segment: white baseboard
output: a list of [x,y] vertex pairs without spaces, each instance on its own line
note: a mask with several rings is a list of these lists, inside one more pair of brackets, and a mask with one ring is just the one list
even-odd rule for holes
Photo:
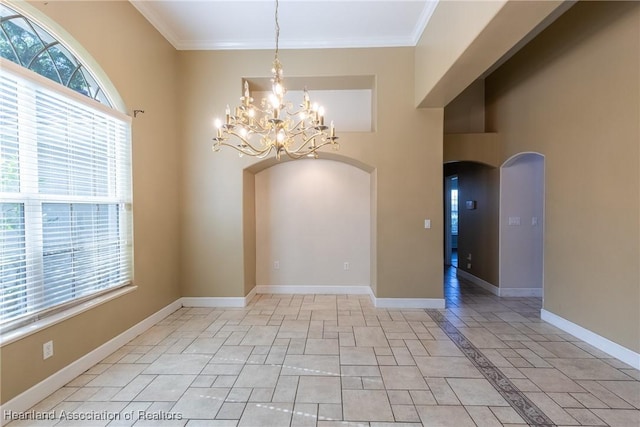
[[[183,306],[179,299],[170,304],[120,334],[104,344],[83,356],[7,402],[0,407],[0,415],[8,412],[23,413],[95,365],[169,315]],[[3,425],[9,421],[4,416],[0,418],[0,425]]]
[[499,296],[499,288],[488,282],[472,274],[458,268],[456,271],[457,276],[467,280],[472,283],[494,294],[495,295]]
[[619,360],[630,365],[636,369],[640,369],[640,354],[633,351],[614,342],[570,321],[559,316],[544,309],[541,309],[541,319],[578,338]]
[[542,288],[510,288],[498,287],[499,296],[504,297],[542,297]]
[[244,297],[182,297],[180,301],[183,307],[207,307],[212,308],[216,307],[225,308],[242,308],[247,306],[249,302],[256,294],[256,289],[255,287]]
[[372,300],[375,307],[382,308],[408,308],[441,309],[445,309],[445,300],[442,298],[377,298],[372,295]]
[[245,306],[249,304],[249,303],[254,297],[257,293],[257,288],[255,285],[244,298],[245,302]]
[[517,288],[501,287],[495,286],[488,282],[463,270],[457,268],[457,276],[467,280],[472,283],[490,292],[495,295],[502,297],[542,297],[542,288]]
[[259,285],[255,287],[257,294],[358,294],[371,295],[371,289],[369,285],[351,286],[329,286],[314,285],[306,286],[276,285]]
[[419,298],[377,298],[370,286],[299,286],[277,285],[257,285],[255,291],[259,294],[341,294],[364,295],[369,295],[374,306],[380,308],[427,308],[436,309],[445,308],[445,303],[444,299]]

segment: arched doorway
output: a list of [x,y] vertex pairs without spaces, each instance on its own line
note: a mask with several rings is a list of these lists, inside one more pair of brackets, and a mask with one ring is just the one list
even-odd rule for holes
[[544,195],[544,156],[538,153],[527,152],[517,154],[505,161],[500,170],[500,233],[499,276],[500,296],[543,296],[543,281]]

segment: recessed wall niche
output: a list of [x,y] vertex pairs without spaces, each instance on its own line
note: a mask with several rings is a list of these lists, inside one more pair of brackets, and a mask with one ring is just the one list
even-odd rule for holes
[[337,161],[319,159],[292,161],[279,163],[255,174],[256,284],[260,286],[371,286],[371,174],[350,164]]

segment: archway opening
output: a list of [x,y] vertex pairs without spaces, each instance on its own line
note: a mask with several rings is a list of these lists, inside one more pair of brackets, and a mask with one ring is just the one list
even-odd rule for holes
[[544,156],[538,153],[519,153],[506,161],[501,167],[500,188],[500,256],[499,279],[501,296],[542,296],[543,290],[544,188]]
[[245,295],[255,286],[258,293],[351,293],[370,294],[375,287],[375,169],[335,154],[324,159],[276,162],[265,160],[246,169],[244,179],[245,206],[244,210],[245,260]]

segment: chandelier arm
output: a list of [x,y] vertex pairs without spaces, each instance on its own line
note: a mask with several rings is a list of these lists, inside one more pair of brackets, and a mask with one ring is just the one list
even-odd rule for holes
[[218,144],[223,145],[234,149],[242,154],[248,155],[253,157],[262,158],[266,157],[275,147],[272,145],[267,147],[263,150],[251,150],[251,151],[244,149],[240,146],[223,141]]
[[[254,119],[252,124],[244,117],[242,118],[234,117],[235,125],[245,126],[248,129],[257,129],[253,132],[260,134],[264,132],[268,132],[270,129],[261,125],[260,119]],[[255,110],[265,116],[267,115],[267,110],[263,110],[254,106],[254,110]]]
[[296,160],[308,156],[306,155],[312,154],[312,152],[299,154],[294,152],[290,152],[290,151],[285,149],[285,151],[286,155],[292,159]]
[[308,124],[304,122],[306,121],[304,120],[299,120],[294,126],[290,128],[291,131],[296,130],[294,129],[299,128],[300,132],[297,133],[300,133],[311,129],[315,129],[316,125],[312,122]]
[[[245,145],[249,147],[252,150],[257,153],[261,153],[265,151],[266,150],[271,148],[271,144],[264,149],[259,149],[254,146],[248,139],[243,137],[242,135],[237,133],[233,131],[227,131],[228,134],[237,138]],[[236,147],[234,145],[227,143],[227,145]]]
[[262,126],[260,123],[255,123],[252,125],[247,127],[252,130],[253,133],[263,135],[261,134],[268,133],[270,130],[270,128]]
[[325,141],[318,145],[310,148],[305,151],[300,152],[300,148],[296,150],[289,150],[285,148],[285,152],[290,158],[295,159],[299,159],[303,157],[306,157],[312,154],[316,154],[319,149],[325,146],[331,144],[335,143],[330,141]]
[[310,117],[311,115],[309,110],[302,108],[301,109],[291,112],[288,109],[284,111],[288,114],[286,115],[288,115],[292,117],[301,114],[299,113],[303,113],[307,116],[305,117]]
[[[297,148],[294,150],[290,150],[286,149],[287,152],[297,153],[304,149],[312,140],[323,135],[323,133],[322,132],[318,132],[303,140],[302,144]],[[327,144],[325,142],[321,142],[321,144],[313,147],[319,147]],[[318,148],[315,148],[306,153],[307,154],[316,150]]]
[[313,128],[306,127],[298,129],[295,129],[299,126],[297,125],[289,129],[289,135],[292,137],[296,137],[299,135],[305,135],[306,138],[306,132]]
[[312,122],[312,123],[307,124],[304,120],[300,120],[293,126],[288,129],[291,135],[295,135],[304,134],[308,131],[313,131],[322,134],[323,130],[319,129],[317,124]]
[[263,109],[254,105],[249,106],[254,109],[256,111],[262,114],[266,114],[268,111],[267,109]]

